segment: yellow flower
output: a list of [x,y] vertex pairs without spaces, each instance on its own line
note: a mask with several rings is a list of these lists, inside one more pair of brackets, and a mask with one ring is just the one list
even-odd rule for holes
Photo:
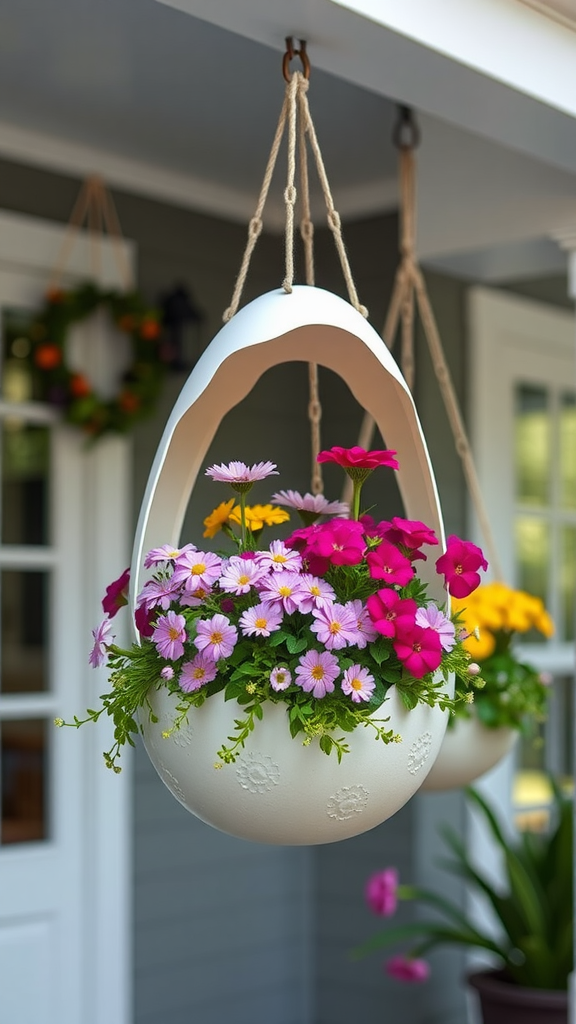
[[555,631],[555,627],[552,618],[543,606],[541,612],[534,618],[534,627],[546,637],[552,637]]
[[221,529],[224,524],[231,518],[230,514],[235,502],[235,497],[226,502],[222,503],[208,516],[204,519],[203,524],[206,528],[203,535],[206,538],[213,538]]
[[473,659],[480,662],[488,658],[493,653],[496,644],[495,637],[487,630],[480,630],[478,639],[472,633],[464,642],[464,646]]
[[[265,526],[277,525],[290,520],[290,514],[280,507],[269,505],[261,505],[247,506],[245,510],[247,527],[253,532],[260,530]],[[236,505],[229,516],[230,521],[236,524],[240,525],[241,521],[240,512],[240,506]]]

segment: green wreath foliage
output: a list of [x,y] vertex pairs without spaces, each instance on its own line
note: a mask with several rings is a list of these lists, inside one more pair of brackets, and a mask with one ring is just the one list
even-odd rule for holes
[[[33,381],[34,398],[60,408],[66,421],[80,428],[93,440],[107,433],[127,433],[140,420],[152,413],[159,396],[166,367],[163,361],[160,341],[161,329],[158,312],[148,307],[137,291],[126,293],[102,289],[93,283],[85,283],[72,290],[54,289],[47,294],[45,305],[35,317],[30,330],[31,351],[28,358]],[[115,325],[130,337],[132,345],[132,361],[124,376],[117,394],[110,399],[104,399],[95,392],[86,376],[70,369],[66,362],[66,338],[72,325],[86,318],[100,308],[107,309]]]

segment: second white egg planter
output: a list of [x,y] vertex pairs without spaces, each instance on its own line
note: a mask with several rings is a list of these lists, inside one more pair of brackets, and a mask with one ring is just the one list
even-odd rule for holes
[[[159,775],[176,798],[194,815],[222,830],[253,841],[287,844],[315,844],[345,839],[378,825],[402,807],[420,787],[438,755],[446,727],[446,713],[421,705],[408,713],[393,691],[374,717],[391,716],[390,725],[403,736],[402,743],[385,744],[375,739],[373,730],[360,727],[346,737],[351,749],[339,764],[335,755],[324,755],[314,741],[307,747],[289,734],[286,706],[269,704],[236,763],[215,768],[216,752],[231,731],[239,709],[234,701],[224,702],[222,695],[211,696],[200,709],[190,708],[187,722],[165,739],[162,734],[172,725],[176,700],[165,688],[150,688],[149,699],[160,721],[155,723],[142,711],[141,722],[146,749]],[[143,584],[143,559],[148,550],[166,543],[177,545],[186,508],[198,473],[204,469],[208,449],[224,415],[245,397],[262,374],[275,365],[293,361],[314,362],[340,374],[361,406],[372,415],[387,447],[397,451],[400,468],[396,475],[407,518],[424,521],[443,540],[442,515],[428,453],[411,395],[392,356],[374,330],[352,306],[328,291],[299,285],[289,295],[280,290],[263,295],[239,311],[214,339],[187,380],[169,419],[151,471],[137,529],[131,572],[133,596]],[[434,558],[419,564],[419,576],[428,582],[430,598],[442,604],[447,597],[434,567]],[[242,458],[240,438],[237,450],[229,458]],[[274,453],[265,451],[260,458],[274,458]]]
[[470,718],[457,718],[451,728],[447,729],[437,758],[423,784],[423,790],[429,792],[449,790],[469,785],[497,765],[512,749],[518,737],[518,731],[507,727],[489,728],[484,726],[473,713]]

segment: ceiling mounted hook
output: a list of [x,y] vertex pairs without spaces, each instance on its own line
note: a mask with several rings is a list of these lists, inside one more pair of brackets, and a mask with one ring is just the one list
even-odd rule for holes
[[400,104],[398,107],[398,114],[396,123],[393,130],[392,139],[395,146],[400,149],[413,149],[417,148],[420,142],[420,131],[415,116],[411,107]]
[[283,57],[282,68],[284,78],[288,83],[291,77],[290,70],[290,62],[297,56],[299,57],[302,65],[302,73],[305,79],[309,80],[310,74],[310,62],[307,53],[306,45],[306,40],[300,40],[298,50],[294,46],[294,42],[293,37],[286,37],[286,51]]

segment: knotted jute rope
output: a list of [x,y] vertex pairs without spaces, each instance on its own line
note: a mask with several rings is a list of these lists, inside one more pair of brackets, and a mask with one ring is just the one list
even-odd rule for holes
[[101,177],[94,175],[86,178],[81,187],[72,211],[51,276],[48,290],[55,290],[59,288],[62,277],[68,264],[73,247],[85,222],[89,230],[92,273],[97,280],[100,276],[101,264],[101,243],[106,231],[111,240],[113,252],[123,289],[128,292],[133,289],[135,284],[132,270],[123,245],[123,236],[114,202]]
[[[314,285],[314,271],[313,226],[310,209],[307,141],[313,154],[326,206],[328,226],[332,232],[347,288],[350,303],[366,318],[368,313],[365,307],[360,303],[352,275],[342,235],[340,216],[336,210],[311,115],[307,97],[308,79],[297,70],[288,79],[280,115],[267,164],[255,212],[249,223],[247,242],[230,304],[223,314],[223,322],[228,322],[238,310],[255,245],[263,227],[262,217],[284,132],[287,134],[287,180],[284,192],[285,214],[285,274],[282,286],[286,293],[292,293],[294,278],[294,226],[296,201],[300,197],[301,213],[300,231],[304,248],[306,285]],[[312,456],[311,487],[313,494],[323,493],[323,486],[321,469],[316,459],[321,447],[320,430],[322,412],[319,397],[317,364],[309,364],[309,396],[308,415],[310,420]],[[298,198],[295,182],[297,160],[299,164],[301,196]]]
[[[418,265],[415,252],[416,212],[415,159],[414,146],[400,145],[400,253],[401,257],[383,330],[383,340],[391,349],[401,319],[401,367],[409,388],[413,391],[414,375],[414,314],[417,307],[457,451],[461,461],[467,486],[485,543],[488,557],[497,578],[502,578],[502,569],[476,470],[466,430],[423,275]],[[365,412],[358,444],[367,449],[371,446],[375,425],[373,418]],[[351,490],[347,487],[343,498],[350,500]]]

